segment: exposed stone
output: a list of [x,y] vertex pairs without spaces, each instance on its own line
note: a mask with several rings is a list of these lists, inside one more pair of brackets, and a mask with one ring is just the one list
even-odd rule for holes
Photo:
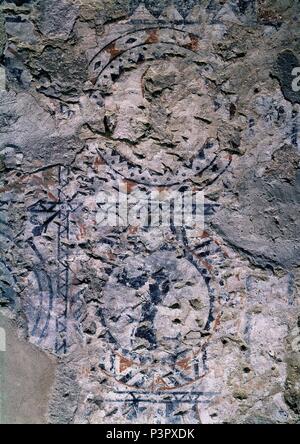
[[75,21],[78,15],[79,8],[71,2],[67,0],[62,0],[58,1],[54,0],[48,0],[41,3],[41,16],[39,22],[39,29],[45,36],[66,39],[68,38],[74,26]]
[[77,377],[77,372],[70,363],[62,361],[57,368],[56,373],[56,378],[49,404],[48,413],[49,419],[52,424],[70,424],[73,422],[75,413],[78,405],[80,389],[76,381]]
[[288,359],[288,376],[286,382],[285,400],[294,412],[299,416],[300,410],[300,386],[299,382],[300,362],[300,357],[298,352],[298,356],[294,356]]
[[[291,146],[283,146],[274,153],[271,161],[263,169],[262,175],[259,171],[244,171],[244,176],[235,189],[237,197],[231,209],[227,208],[219,212],[214,219],[214,224],[226,240],[231,244],[239,248],[248,255],[249,259],[262,266],[275,266],[280,265],[287,268],[296,267],[300,258],[299,218],[296,216],[299,212],[299,184],[299,163],[300,157],[298,151]],[[244,222],[236,226],[237,219]]]

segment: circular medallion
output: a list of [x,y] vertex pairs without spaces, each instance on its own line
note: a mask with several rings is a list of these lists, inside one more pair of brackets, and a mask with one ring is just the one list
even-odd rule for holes
[[228,155],[223,152],[219,144],[217,127],[214,123],[218,118],[215,98],[218,94],[216,87],[209,78],[214,68],[203,60],[198,37],[178,30],[163,28],[140,31],[114,41],[98,54],[92,63],[96,84],[104,99],[105,113],[104,123],[105,131],[98,149],[100,155],[111,168],[125,178],[143,184],[155,186],[165,186],[178,184],[207,172],[209,177],[205,184],[213,181],[225,170],[229,163]]
[[179,244],[164,244],[155,252],[141,251],[137,254],[128,256],[113,269],[103,290],[100,309],[98,313],[103,329],[101,336],[105,350],[100,366],[106,373],[116,378],[120,382],[132,387],[164,389],[181,387],[202,378],[207,373],[206,349],[214,328],[218,303],[216,296],[220,288],[219,277],[214,276],[213,262],[220,262],[222,254],[220,247],[209,239],[203,242],[202,250],[194,252],[185,247],[181,252]]

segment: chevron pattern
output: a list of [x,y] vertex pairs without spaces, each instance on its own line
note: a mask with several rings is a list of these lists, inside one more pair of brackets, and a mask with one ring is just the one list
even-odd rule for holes
[[199,12],[199,6],[197,5],[192,8],[187,16],[185,17],[180,13],[176,7],[173,2],[166,6],[161,12],[157,19],[152,13],[146,6],[144,2],[138,6],[130,17],[129,22],[136,23],[155,23],[153,22],[180,24],[187,24],[200,23],[201,19],[201,15]]

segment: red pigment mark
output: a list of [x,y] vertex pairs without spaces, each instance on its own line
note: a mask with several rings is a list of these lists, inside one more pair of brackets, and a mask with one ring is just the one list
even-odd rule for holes
[[216,330],[220,325],[221,323],[222,313],[219,313],[216,318],[215,323],[214,329],[216,332]]
[[108,252],[104,255],[108,260],[114,261],[112,260],[115,260],[116,256],[114,253]]
[[199,43],[198,37],[192,34],[189,34],[190,39],[190,43],[184,45],[184,47],[193,51],[197,51]]
[[205,260],[201,260],[202,264],[210,271],[213,269],[212,265],[208,262]]
[[80,233],[80,237],[83,238],[86,236],[86,226],[82,224],[79,225]]
[[188,370],[192,367],[190,365],[191,363],[189,358],[187,358],[183,360],[177,362],[176,365],[183,369],[184,370]]
[[201,238],[203,239],[208,238],[210,237],[208,232],[207,231],[203,231]]
[[127,190],[130,194],[135,187],[136,189],[137,184],[134,182],[129,180],[125,180],[124,183],[125,183],[127,187]]
[[223,245],[216,239],[212,238],[213,240],[216,244],[217,245],[222,249],[223,253],[226,258],[229,258],[229,254],[223,249]]
[[47,193],[47,194],[49,198],[49,199],[53,200],[57,202],[58,200],[58,198],[50,192]]
[[158,376],[156,376],[152,386],[153,390],[155,388],[159,388],[161,390],[168,390],[169,387],[166,384],[166,383],[162,377]]
[[91,83],[94,85],[95,85],[98,79],[98,76],[94,76],[90,78]]
[[147,44],[151,44],[158,43],[159,41],[159,36],[158,29],[155,29],[148,32],[148,37],[146,41],[144,42]]
[[103,159],[99,156],[97,156],[94,161],[93,165],[93,169],[97,172],[99,172],[100,166],[104,165],[104,163]]
[[108,47],[106,48],[107,52],[109,52],[111,56],[111,60],[120,54],[121,54],[122,51],[121,50],[116,48],[116,42],[111,43]]
[[128,230],[128,234],[132,235],[137,233],[139,229],[139,227],[135,226],[130,226]]
[[129,368],[133,365],[133,361],[130,360],[119,355],[120,359],[119,369],[120,373],[121,373]]

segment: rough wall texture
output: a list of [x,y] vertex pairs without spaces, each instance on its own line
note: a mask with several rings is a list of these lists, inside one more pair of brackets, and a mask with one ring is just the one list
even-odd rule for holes
[[[298,423],[300,418],[299,205],[299,115],[300,93],[292,90],[292,68],[299,66],[299,2],[294,0],[186,0],[165,1],[113,0],[12,0],[0,2],[0,72],[5,72],[6,84],[0,92],[0,297],[1,313],[17,321],[19,335],[30,342],[42,370],[46,352],[57,371],[54,383],[50,377],[40,399],[42,412],[46,394],[51,391],[45,423]],[[98,192],[112,193],[119,183],[131,191],[205,190],[205,231],[194,225],[149,228],[138,226],[111,228],[97,224]],[[30,368],[26,369],[29,378],[35,378]]]

